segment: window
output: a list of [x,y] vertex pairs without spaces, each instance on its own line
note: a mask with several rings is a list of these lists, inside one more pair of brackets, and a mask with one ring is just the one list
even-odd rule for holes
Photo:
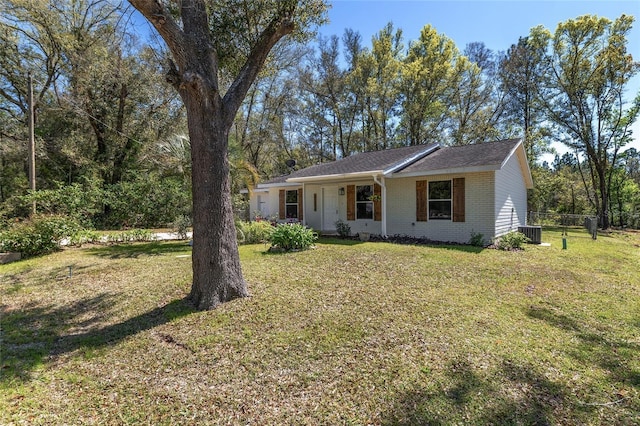
[[428,195],[428,200],[429,220],[451,220],[452,216],[452,188],[451,181],[434,181],[429,182]]
[[286,190],[285,206],[286,216],[287,219],[292,218],[298,218],[298,190]]
[[373,185],[364,185],[362,186],[356,186],[356,219],[373,219],[374,215],[373,214],[373,203],[372,199],[373,193]]

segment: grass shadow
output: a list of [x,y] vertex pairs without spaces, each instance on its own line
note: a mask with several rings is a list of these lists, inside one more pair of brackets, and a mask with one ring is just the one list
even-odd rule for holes
[[89,349],[96,349],[113,344],[138,333],[169,322],[175,319],[195,312],[195,308],[185,299],[177,299],[167,304],[121,322],[107,325],[109,308],[116,302],[114,294],[103,293],[96,296],[79,300],[70,305],[60,306],[44,306],[32,303],[19,309],[10,310],[5,306],[0,306],[0,315],[2,343],[0,347],[0,382],[27,381],[31,379],[31,374],[38,366],[52,361],[56,356],[84,348]]
[[86,249],[87,253],[95,256],[115,259],[122,258],[137,258],[143,256],[156,256],[177,253],[191,252],[191,248],[187,242],[183,241],[154,241],[145,243],[122,243],[118,244],[93,247]]
[[448,250],[460,251],[462,252],[469,253],[478,254],[484,251],[485,249],[484,247],[467,245],[429,245],[429,247],[434,248],[440,248]]
[[[409,237],[405,238],[387,237],[389,238],[373,237],[369,242],[374,243],[385,243],[403,245],[408,245],[421,246],[433,248],[440,248],[461,251],[469,253],[480,253],[485,249],[484,247],[461,244],[442,243],[435,241],[418,239]],[[357,239],[345,239],[326,237],[321,237],[317,242],[317,244],[326,245],[331,245],[354,246],[363,244],[364,242]]]
[[499,380],[464,360],[455,360],[450,362],[446,372],[447,380],[437,384],[425,384],[402,394],[397,398],[392,408],[383,420],[382,425],[446,425],[450,424],[549,425],[556,424],[554,417],[554,408],[566,402],[570,394],[568,389],[549,380],[532,365],[516,363],[505,359],[498,372]]
[[334,245],[349,246],[353,246],[363,244],[363,242],[358,239],[345,238],[345,239],[334,237],[320,237],[316,243],[322,245]]
[[559,311],[557,307],[551,305],[547,307],[530,306],[525,313],[531,318],[543,321],[552,326],[563,330],[572,334],[576,343],[566,349],[569,354],[582,362],[594,364],[608,372],[611,378],[623,385],[630,386],[640,389],[640,372],[630,367],[640,352],[640,344],[631,341],[612,338],[613,333],[607,333],[607,330],[572,317]]

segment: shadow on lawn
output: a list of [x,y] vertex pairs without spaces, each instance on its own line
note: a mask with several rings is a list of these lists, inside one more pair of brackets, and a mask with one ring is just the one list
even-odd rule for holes
[[[482,369],[474,368],[465,360],[457,360],[450,363],[446,373],[450,380],[450,384],[426,389],[417,389],[403,394],[397,401],[391,411],[383,421],[384,425],[405,425],[426,424],[433,425],[456,424],[515,424],[548,425],[557,423],[553,417],[554,408],[566,402],[570,390],[548,380],[544,375],[536,371],[536,367],[528,364],[519,364],[505,359],[498,377],[484,378],[481,373]],[[501,388],[495,387],[498,382]],[[592,411],[592,407],[585,410]]]
[[109,319],[106,314],[116,301],[112,294],[104,293],[93,297],[82,299],[70,305],[62,306],[46,306],[31,304],[18,310],[8,310],[6,306],[0,306],[0,315],[2,327],[2,344],[0,348],[0,382],[29,381],[32,371],[40,365],[54,360],[56,356],[82,349],[97,349],[117,343],[128,337],[195,312],[193,306],[185,299],[178,299],[137,316],[116,324],[104,325]]
[[415,388],[400,395],[382,423],[390,425],[440,424],[518,424],[547,425],[563,423],[569,419],[572,424],[585,424],[597,421],[605,409],[611,424],[635,424],[640,407],[637,391],[640,387],[640,373],[634,365],[640,352],[640,343],[616,337],[599,324],[582,320],[550,304],[549,306],[531,306],[525,312],[528,317],[543,321],[553,327],[561,329],[570,334],[563,350],[586,369],[597,367],[608,373],[599,390],[590,390],[587,383],[582,389],[559,379],[553,380],[548,378],[542,366],[521,360],[504,359],[498,370],[489,377],[487,371],[464,360],[451,362],[447,368],[448,380],[435,384],[425,377],[425,385],[417,384]]
[[358,239],[348,238],[342,239],[344,238],[332,237],[321,237],[317,240],[317,244],[326,245],[336,245],[351,246],[363,244],[363,242]]
[[146,243],[121,243],[113,245],[100,246],[87,249],[87,253],[100,257],[105,257],[114,259],[123,258],[136,258],[144,256],[154,256],[177,253],[191,252],[191,248],[186,241],[154,241]]
[[546,307],[531,306],[526,313],[529,317],[544,321],[554,327],[559,328],[573,334],[578,342],[572,345],[570,355],[582,362],[591,362],[608,372],[612,381],[640,389],[640,371],[634,371],[629,367],[640,353],[640,344],[627,340],[623,340],[613,337],[602,328],[591,325],[560,312],[552,304]]

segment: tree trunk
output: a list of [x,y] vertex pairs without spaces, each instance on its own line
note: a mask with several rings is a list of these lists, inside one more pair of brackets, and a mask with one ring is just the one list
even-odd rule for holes
[[212,309],[224,302],[248,295],[247,285],[242,275],[231,199],[228,154],[228,136],[235,116],[251,85],[255,80],[271,49],[283,36],[292,33],[295,27],[293,18],[297,5],[295,1],[277,2],[271,20],[260,33],[245,62],[222,98],[218,80],[219,67],[216,44],[212,38],[207,3],[203,0],[183,0],[179,3],[181,26],[172,17],[172,13],[158,0],[129,0],[156,28],[167,44],[175,61],[171,65],[167,78],[179,92],[186,107],[192,159],[193,228],[194,233],[192,258],[193,280],[190,297],[195,306],[200,310]]
[[212,309],[222,303],[241,297],[248,296],[247,286],[241,271],[230,191],[229,165],[227,160],[228,132],[224,125],[220,107],[213,107],[218,100],[199,91],[197,87],[191,87],[182,93],[187,110],[189,133],[192,149],[193,230],[193,257],[192,261],[193,281],[190,297],[193,304],[200,310]]
[[604,170],[597,169],[599,181],[601,210],[600,213],[600,224],[602,229],[605,230],[610,227],[609,210],[609,200],[608,189]]

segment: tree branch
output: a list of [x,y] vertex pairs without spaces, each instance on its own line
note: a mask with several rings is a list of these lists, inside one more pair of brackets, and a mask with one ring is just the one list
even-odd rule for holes
[[171,16],[170,12],[161,4],[159,0],[128,0],[131,5],[135,8],[154,26],[169,48],[174,58],[178,62],[178,67],[183,68],[186,63],[186,58],[184,49],[185,41],[185,34],[176,22]]
[[223,100],[225,126],[230,126],[240,105],[265,62],[268,55],[271,49],[282,37],[293,32],[295,28],[293,17],[297,3],[292,1],[283,4],[283,6],[278,14],[262,32],[257,42],[253,47],[238,75],[226,93]]

